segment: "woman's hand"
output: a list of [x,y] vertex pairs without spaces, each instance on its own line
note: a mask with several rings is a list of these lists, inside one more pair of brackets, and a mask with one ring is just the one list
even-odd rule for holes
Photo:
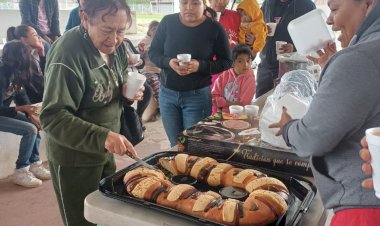
[[178,59],[174,58],[169,61],[169,63],[170,67],[178,74],[181,76],[186,76],[190,74],[198,71],[199,67],[199,61],[194,59],[191,59],[191,61],[187,63],[184,64],[186,65],[179,65],[179,63]]
[[[139,101],[143,100],[143,97],[145,89],[144,83],[139,89],[134,96],[134,98],[132,99],[127,98],[128,100],[135,101]],[[123,96],[126,98],[127,83],[124,83],[123,86]]]
[[282,135],[283,131],[283,129],[284,125],[288,123],[288,122],[292,120],[291,116],[287,113],[287,108],[283,106],[282,111],[282,113],[280,121],[276,123],[274,123],[268,126],[270,128],[280,128],[280,130],[274,135],[278,136]]
[[31,105],[23,105],[21,106],[16,106],[15,109],[16,111],[20,111],[25,113],[29,116],[30,115],[34,115],[38,116],[40,111],[40,107]]
[[31,122],[31,123],[35,125],[40,132],[42,129],[39,118],[39,116],[37,115],[31,114],[33,115],[28,115],[28,117]]
[[137,46],[140,53],[144,53],[145,51],[145,43],[139,43],[138,46]]
[[251,32],[247,32],[245,35],[245,44],[249,46],[252,46],[255,40],[255,37],[253,33]]
[[280,49],[279,47],[280,53],[292,53],[294,51],[294,47],[292,43],[288,43],[281,45]]
[[334,54],[337,52],[335,42],[331,44],[326,44],[323,49],[324,50],[318,50],[317,53],[319,57],[307,56],[307,58],[316,64],[318,64],[323,68],[327,62],[332,56]]
[[117,133],[110,131],[107,135],[104,146],[110,153],[115,154],[122,156],[126,154],[133,156],[137,156],[137,153],[133,146],[128,140],[126,137]]
[[39,56],[41,57],[45,56],[45,48],[41,40],[41,38],[39,38],[38,41],[36,49],[37,49],[38,53]]
[[[367,175],[371,175],[372,173],[372,168],[370,163],[371,159],[370,153],[368,149],[368,144],[365,137],[363,137],[361,141],[362,148],[359,153],[361,159],[365,161],[366,162],[362,164],[362,171]],[[369,189],[373,189],[373,181],[372,177],[367,179],[366,178],[363,182],[362,180],[362,187]]]

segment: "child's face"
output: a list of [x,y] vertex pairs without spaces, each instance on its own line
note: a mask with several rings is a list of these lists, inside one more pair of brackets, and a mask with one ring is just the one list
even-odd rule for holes
[[148,35],[153,38],[156,32],[157,28],[157,26],[152,27],[148,32]]
[[240,13],[241,17],[241,22],[244,23],[248,23],[252,22],[252,18],[242,9],[241,9],[236,10]]
[[239,54],[235,60],[234,59],[233,66],[234,70],[237,75],[239,75],[248,72],[251,66],[251,59],[249,55],[245,54]]

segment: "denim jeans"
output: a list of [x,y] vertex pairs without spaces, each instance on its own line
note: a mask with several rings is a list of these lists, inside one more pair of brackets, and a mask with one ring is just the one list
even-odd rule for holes
[[189,91],[176,91],[160,86],[160,90],[159,99],[160,109],[164,128],[169,139],[171,146],[175,146],[177,141],[178,134],[184,130],[190,127],[211,114],[211,110],[212,106],[211,101],[211,92],[209,86],[200,89]]
[[31,123],[29,121],[23,113],[18,113],[15,118],[0,116],[0,131],[5,132],[11,133],[22,136],[19,149],[19,153],[18,158],[16,162],[16,169],[22,168],[28,166],[32,163],[36,162],[40,160],[39,156],[39,152],[40,136],[36,127]]

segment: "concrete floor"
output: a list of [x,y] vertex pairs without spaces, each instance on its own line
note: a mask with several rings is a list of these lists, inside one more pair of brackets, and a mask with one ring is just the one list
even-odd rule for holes
[[[0,226],[59,226],[63,225],[61,219],[52,185],[50,181],[45,181],[41,187],[29,189],[13,184],[10,177],[0,180]],[[158,121],[145,123],[146,129],[144,141],[136,146],[140,157],[144,157],[152,154],[156,152],[168,150],[170,146],[163,128],[161,119],[157,120]],[[133,162],[133,160],[127,157],[115,156],[118,169],[121,169]]]

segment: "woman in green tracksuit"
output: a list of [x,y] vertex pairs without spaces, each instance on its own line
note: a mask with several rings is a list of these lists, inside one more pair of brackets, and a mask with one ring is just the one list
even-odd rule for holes
[[[120,128],[120,118],[122,110],[120,87],[126,75],[127,61],[124,45],[122,43],[127,25],[131,20],[129,7],[126,0],[89,0],[85,3],[81,26],[70,30],[53,44],[47,56],[44,97],[40,118],[42,126],[46,133],[46,149],[54,187],[61,213],[62,218],[65,225],[92,225],[83,217],[84,202],[85,196],[97,189],[100,178],[112,174],[115,170],[114,153],[121,155],[129,153],[135,156],[136,152],[130,142],[123,136],[119,134]],[[136,101],[141,99],[143,88],[135,96]]]

